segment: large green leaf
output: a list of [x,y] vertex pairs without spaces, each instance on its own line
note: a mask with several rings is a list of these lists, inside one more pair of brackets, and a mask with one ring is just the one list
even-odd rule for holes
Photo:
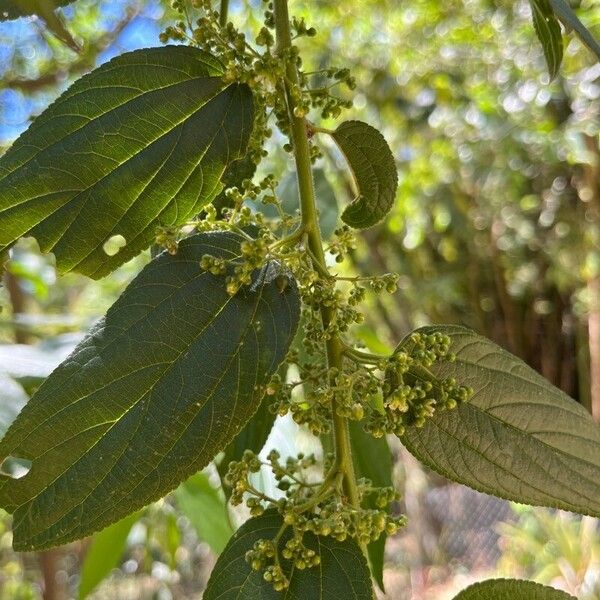
[[140,518],[140,514],[134,513],[98,533],[94,536],[85,556],[81,571],[81,576],[78,593],[78,598],[81,600],[87,597],[101,581],[107,577],[113,569],[117,567],[124,552],[127,539],[133,525]]
[[[377,439],[364,431],[361,424],[357,422],[350,422],[349,429],[352,448],[352,454],[356,477],[369,479],[375,487],[389,487],[393,486],[392,475],[392,458],[389,446],[385,438]],[[380,588],[384,591],[383,576],[384,558],[386,535],[382,534],[378,540],[369,544],[367,548],[372,575]],[[374,499],[368,497],[365,503],[371,508],[377,508]]]
[[177,488],[175,496],[179,509],[188,519],[198,534],[199,538],[207,543],[215,553],[220,553],[225,547],[234,531],[229,518],[224,497],[211,483],[207,475],[201,472],[191,477]]
[[[273,539],[282,525],[282,517],[273,511],[268,511],[263,515],[249,520],[235,534],[215,565],[203,597],[204,600],[303,600],[372,600],[373,594],[369,572],[366,561],[357,544],[349,539],[343,542],[339,542],[329,537],[317,537],[309,533],[305,534],[304,543],[321,555],[321,565],[304,570],[293,569],[289,571],[290,565],[283,561],[282,565],[290,581],[290,586],[285,593],[275,592],[272,585],[264,580],[261,572],[253,571],[245,559],[245,554],[258,539]],[[291,529],[281,537],[280,549],[290,537]]]
[[585,45],[600,59],[600,46],[594,37],[579,19],[566,0],[548,0],[555,14],[563,23],[567,27],[574,30]]
[[486,493],[523,503],[553,507],[600,517],[600,429],[584,408],[555,387],[520,360],[490,341],[465,328],[454,326],[434,326],[417,330],[424,333],[439,331],[452,339],[451,351],[457,355],[456,362],[436,363],[431,369],[439,378],[454,377],[459,384],[471,386],[474,391],[473,397],[453,410],[438,410],[422,428],[408,427],[401,439],[410,452],[434,470],[450,479]]
[[342,220],[353,228],[362,229],[370,227],[381,221],[393,207],[398,185],[398,175],[393,155],[382,134],[376,129],[362,121],[345,121],[331,135],[344,155],[353,174],[359,195],[342,213]]
[[495,579],[486,581],[472,585],[461,592],[456,596],[454,600],[577,600],[572,596],[559,590],[529,581],[504,579]]
[[530,0],[533,21],[535,30],[543,49],[550,76],[553,79],[558,73],[563,57],[563,46],[562,35],[560,25],[553,12],[548,0]]
[[226,207],[232,208],[234,203],[227,197],[226,192],[228,188],[236,187],[241,188],[245,179],[252,179],[258,167],[249,153],[246,156],[230,163],[224,172],[221,178],[223,185],[223,189],[213,200],[213,204],[220,213]]
[[[22,236],[35,235],[43,252],[55,252],[59,272],[77,271],[98,279],[151,245],[158,227],[182,224],[198,213],[222,189],[221,176],[229,163],[244,154],[252,126],[252,98],[248,86],[225,83],[222,78],[223,67],[209,55],[191,47],[170,46],[135,51],[121,55],[77,81],[31,125],[0,160],[0,252]],[[114,239],[119,240],[118,251],[105,250],[105,244]]]
[[14,546],[20,550],[48,547],[83,537],[158,499],[208,463],[230,441],[257,410],[263,394],[264,386],[285,356],[299,320],[299,298],[294,280],[282,291],[277,283],[282,274],[280,266],[271,262],[255,273],[253,283],[232,296],[226,293],[224,276],[216,276],[200,269],[199,260],[206,253],[225,258],[237,257],[241,237],[230,233],[204,233],[183,240],[175,257],[164,253],[147,265],[77,348],[40,387],[0,443],[0,461],[7,456],[33,461],[30,473],[18,480],[0,474],[0,505],[14,514]]

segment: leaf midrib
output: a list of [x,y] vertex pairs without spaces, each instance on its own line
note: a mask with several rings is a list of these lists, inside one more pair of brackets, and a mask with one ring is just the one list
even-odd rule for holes
[[[115,111],[127,106],[131,102],[136,101],[146,96],[193,82],[198,82],[204,79],[215,79],[219,76],[209,76],[203,75],[172,83],[165,86],[144,91],[138,95],[131,98],[120,104],[112,106],[107,110],[89,119],[79,127],[69,132],[64,136],[53,141],[43,148],[39,148],[37,152],[2,175],[0,182],[17,170],[27,166],[33,160],[38,157],[41,153],[46,152],[75,134],[82,132],[85,128],[91,125],[96,124],[98,120]],[[61,102],[50,106],[49,110],[61,105],[63,101],[70,100],[80,94],[92,92],[95,89],[101,89],[103,88],[90,87],[78,91],[68,96],[60,97]],[[207,102],[217,96],[228,87],[235,84],[225,85],[221,88],[217,88],[215,95],[207,99]],[[37,123],[37,128],[31,128],[22,135],[26,135],[30,132],[47,124],[50,121],[44,120]],[[69,116],[68,114],[60,114],[47,116],[45,117],[48,118],[53,118]],[[23,143],[19,148],[36,147],[31,144],[27,144]],[[16,203],[8,207],[18,206],[23,203]],[[0,207],[0,214],[6,209]],[[16,139],[15,146],[19,143],[19,139]]]
[[[164,169],[165,164],[169,161],[179,144],[182,132],[186,122],[216,99],[220,98],[231,86],[227,86],[209,100],[176,126],[144,148],[141,152],[145,151],[179,127],[179,135],[171,150],[162,163],[136,196],[131,203],[119,218],[112,226],[108,236],[114,235],[120,225],[139,200],[141,196],[159,173]],[[162,205],[157,214],[148,219],[148,224],[153,223],[156,219],[173,201],[202,162],[209,151],[218,135],[221,131],[225,132],[224,126],[235,96],[231,94],[227,106],[223,112],[223,116],[219,125],[215,130],[214,134],[196,163],[190,170],[185,180],[181,182],[177,192]],[[102,242],[99,242],[95,247],[82,257],[73,265],[68,270],[74,270],[99,248]],[[139,231],[136,236],[126,243],[132,245],[146,231],[147,225],[143,230]],[[64,232],[63,237],[67,234],[83,208],[82,206],[76,216]],[[69,202],[73,201],[79,194],[76,194]],[[124,164],[120,164],[115,170],[120,169]],[[228,155],[229,159],[229,143],[227,139]],[[132,155],[127,162],[137,155]],[[197,194],[201,194],[202,187]]]
[[[15,531],[29,513],[35,500],[62,477],[90,452],[99,443],[108,435],[114,426],[118,423],[148,395],[160,381],[199,338],[210,325],[214,322],[230,303],[234,296],[230,296],[216,314],[209,320],[187,348],[186,348],[171,362],[169,366],[152,385],[121,415],[107,431],[74,462],[70,465],[42,490],[28,500],[29,506],[27,510],[15,525]],[[254,319],[264,288],[261,288],[261,292],[258,296],[253,310],[245,329],[238,342],[235,350],[228,359],[227,366],[237,357]],[[77,504],[71,507],[50,524],[46,524],[45,528],[49,529],[71,512],[84,504],[111,472],[109,468],[103,478],[98,481],[93,489]],[[219,385],[228,372],[226,367],[216,382],[205,397],[205,401],[195,414],[194,418],[210,401]],[[94,520],[90,522],[90,526],[97,522],[101,517],[114,508],[110,505],[106,510],[97,514]],[[151,473],[147,473],[127,494],[133,493],[146,479]],[[170,450],[178,443],[188,429],[182,431],[180,436],[174,440],[169,449]],[[80,525],[76,525],[62,533],[61,538],[67,536]],[[156,466],[156,470],[166,458],[165,453]],[[122,458],[123,452],[115,459],[113,466]],[[235,410],[231,410],[231,416],[235,416]],[[132,432],[132,437],[137,433],[137,429]]]

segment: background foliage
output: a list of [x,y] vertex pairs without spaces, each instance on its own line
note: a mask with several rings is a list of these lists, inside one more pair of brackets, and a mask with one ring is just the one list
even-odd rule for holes
[[[352,260],[356,273],[400,271],[400,291],[376,302],[361,332],[364,341],[377,351],[419,325],[455,323],[469,326],[519,356],[600,418],[600,154],[598,147],[600,66],[572,35],[565,39],[565,61],[560,74],[550,83],[542,50],[531,27],[529,2],[471,0],[446,2],[369,0],[359,3],[320,2],[294,2],[294,12],[318,27],[319,35],[304,43],[303,54],[316,69],[339,57],[358,79],[353,117],[371,122],[385,134],[399,168],[400,184],[396,205],[388,222],[365,232]],[[0,542],[0,594],[10,598],[39,598],[43,587],[47,598],[74,597],[119,566],[113,577],[97,587],[97,598],[199,598],[216,553],[242,516],[226,513],[213,471],[186,483],[173,495],[146,510],[135,519],[67,549],[17,558],[10,550],[10,518],[3,518]],[[103,314],[149,257],[142,255],[98,283],[70,273],[58,281],[52,257],[40,254],[31,239],[17,244],[1,293],[0,336],[0,423],[3,427],[96,318]],[[172,15],[164,1],[79,1],[60,10],[75,41],[84,42],[79,54],[52,35],[38,18],[0,23],[0,149],[5,149],[35,115],[81,74],[126,50],[158,45],[157,35]],[[599,590],[598,522],[536,510],[520,513],[515,525],[501,527],[501,575],[528,577],[591,600]],[[401,506],[412,522],[405,539],[388,541],[386,580],[389,597],[402,599],[403,589],[411,589],[412,598],[444,598],[463,585],[460,559],[438,537],[443,527],[414,506]],[[318,166],[322,220],[342,212],[351,197],[348,182],[337,175],[341,156],[332,146]],[[396,478],[418,497],[427,498],[441,486],[436,477],[424,473],[396,446]],[[187,489],[209,489],[203,500],[218,517],[214,523],[195,523]],[[300,429],[284,421],[272,434],[271,444],[286,437],[292,454],[308,442]],[[580,17],[595,34],[600,33],[600,4],[591,0],[577,3]],[[252,27],[251,2],[232,2],[231,18]],[[85,552],[103,546],[115,549],[112,562],[90,561],[82,568]],[[493,573],[498,551],[474,575]],[[268,158],[264,170],[285,167]],[[293,203],[293,185],[286,181],[290,199]]]

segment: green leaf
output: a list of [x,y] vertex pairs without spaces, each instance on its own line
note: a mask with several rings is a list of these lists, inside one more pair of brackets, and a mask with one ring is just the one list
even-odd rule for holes
[[165,515],[165,526],[163,532],[164,539],[162,541],[162,547],[166,550],[169,560],[169,567],[171,570],[175,570],[177,566],[177,551],[181,544],[181,532],[177,523],[177,518],[175,514],[170,512]]
[[553,507],[600,517],[600,430],[586,410],[517,358],[490,341],[465,328],[456,326],[424,327],[417,332],[429,333],[439,331],[452,339],[451,351],[457,355],[456,362],[435,363],[430,370],[440,378],[454,377],[459,384],[471,386],[475,392],[470,400],[453,410],[439,410],[421,428],[409,427],[400,439],[415,457],[441,475],[479,491],[523,503]]
[[[273,539],[281,528],[283,520],[275,511],[267,511],[264,515],[249,519],[234,535],[214,567],[203,600],[278,600],[282,598],[289,600],[371,600],[373,596],[369,572],[366,561],[358,545],[351,538],[341,543],[329,537],[317,537],[307,532],[302,541],[321,555],[321,564],[305,570],[291,569],[291,565],[283,560],[282,565],[291,583],[285,594],[274,591],[272,584],[264,581],[261,571],[253,571],[245,559],[245,553],[260,539]],[[292,534],[289,527],[282,537],[279,544],[280,550]]]
[[73,353],[45,381],[0,442],[0,460],[9,456],[33,461],[30,473],[18,480],[0,474],[0,505],[14,514],[14,546],[21,551],[49,547],[88,535],[161,497],[204,466],[228,444],[258,408],[268,379],[286,355],[299,319],[298,289],[292,279],[283,291],[277,280],[283,276],[280,266],[272,261],[254,274],[253,282],[231,297],[225,290],[225,276],[216,276],[201,270],[198,263],[205,253],[229,259],[238,256],[241,236],[224,232],[199,234],[183,240],[175,257],[165,252],[146,266]]
[[81,571],[81,576],[78,593],[79,600],[86,598],[104,578],[108,576],[113,569],[117,567],[124,552],[128,535],[133,525],[140,517],[140,513],[134,513],[98,533],[94,536],[85,556]]
[[217,210],[221,211],[226,207],[233,207],[233,202],[226,196],[226,189],[233,187],[241,187],[244,179],[252,179],[256,171],[257,166],[250,154],[246,154],[246,156],[230,163],[224,172],[221,178],[223,185],[223,190],[214,198],[213,203]]
[[[233,461],[240,461],[245,450],[252,450],[256,455],[260,452],[265,444],[274,424],[275,416],[268,408],[272,402],[272,396],[267,395],[263,399],[257,411],[250,420],[228,446],[225,450],[224,455],[218,466],[218,470],[223,482],[227,473],[229,463]],[[230,495],[230,490],[226,485],[222,485],[225,493],[228,499]]]
[[478,583],[470,586],[457,595],[453,600],[577,600],[572,596],[559,590],[529,581],[505,579],[495,579]]
[[357,121],[345,121],[331,135],[344,155],[352,172],[359,195],[342,213],[342,220],[353,228],[364,229],[379,223],[389,212],[395,201],[398,184],[398,175],[393,155],[383,136],[378,130],[363,122]]
[[551,79],[554,79],[558,73],[563,57],[563,43],[560,25],[553,12],[548,0],[530,0],[533,22],[536,33],[541,43]]
[[225,501],[219,491],[212,486],[207,475],[203,473],[197,473],[179,486],[175,493],[176,502],[182,514],[186,516],[196,531],[200,539],[206,542],[216,554],[222,552],[234,531],[230,522]]
[[565,0],[548,0],[555,14],[566,27],[574,30],[583,43],[600,59],[600,46],[594,37],[579,19],[570,6]]
[[[392,457],[386,438],[377,439],[364,431],[360,423],[351,421],[349,427],[353,460],[356,476],[360,478],[367,478],[377,487],[389,487],[393,486],[392,475]],[[384,557],[386,537],[384,533],[378,540],[368,545],[368,552],[372,575],[380,589],[384,591],[383,577]],[[370,508],[377,508],[374,498],[367,498],[365,505]]]
[[[339,210],[335,192],[323,169],[316,167],[313,171],[316,203],[319,214],[319,223],[322,235],[324,239],[329,239],[333,234],[338,225]],[[285,212],[289,214],[294,214],[300,208],[299,203],[299,192],[298,188],[297,177],[295,173],[291,173],[282,179],[277,191],[279,197],[282,203],[282,207]]]
[[[60,272],[76,271],[95,278],[103,277],[153,243],[157,226],[177,226],[189,220],[222,189],[221,176],[229,163],[244,155],[252,125],[252,97],[247,85],[228,84],[222,80],[223,67],[212,57],[192,47],[168,46],[135,51],[121,55],[77,81],[31,125],[0,160],[0,252],[25,235],[35,236],[44,252],[54,252]],[[112,240],[118,240],[115,253],[107,248]]]

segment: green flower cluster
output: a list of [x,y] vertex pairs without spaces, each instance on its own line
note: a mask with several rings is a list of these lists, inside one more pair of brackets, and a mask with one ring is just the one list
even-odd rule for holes
[[[191,6],[183,0],[174,0],[171,5],[181,16],[181,20],[166,28],[159,37],[164,44],[170,41],[185,42],[198,47],[219,59],[225,66],[225,81],[245,83],[252,87],[255,104],[255,121],[249,152],[257,164],[266,154],[263,143],[273,134],[268,122],[272,114],[279,129],[285,134],[289,133],[289,127],[286,96],[282,86],[289,63],[298,68],[300,75],[299,85],[290,85],[288,92],[295,107],[294,115],[302,118],[315,109],[323,119],[339,117],[342,111],[352,106],[351,99],[333,94],[332,90],[342,84],[352,91],[357,85],[348,68],[328,68],[304,72],[298,46],[294,45],[282,52],[276,53],[273,31],[275,27],[272,2],[265,2],[264,23],[254,40],[250,40],[230,22],[222,24],[210,0],[192,0]],[[308,26],[304,19],[292,17],[291,25],[294,41],[302,38],[315,36],[318,32],[314,27]],[[319,147],[311,143],[311,154],[313,162],[322,155]],[[292,152],[292,144],[285,144],[283,149]]]
[[441,379],[435,376],[429,369],[433,364],[445,361],[451,362],[455,360],[455,356],[449,352],[451,341],[449,337],[438,332],[430,334],[413,333],[389,359],[385,374],[383,411],[371,411],[365,428],[376,437],[380,437],[386,433],[391,433],[401,436],[405,431],[406,426],[422,427],[428,418],[432,417],[436,410],[454,408],[460,403],[467,401],[474,392],[470,387],[458,384],[454,378]]
[[[450,338],[438,333],[410,335],[391,356],[374,355],[356,347],[351,337],[352,327],[363,322],[365,312],[359,308],[368,294],[395,293],[399,275],[391,273],[376,276],[356,277],[332,274],[308,241],[314,224],[305,223],[296,215],[286,214],[277,195],[278,182],[272,174],[256,182],[250,177],[265,154],[264,143],[272,134],[270,118],[288,138],[291,124],[315,110],[323,118],[336,117],[352,103],[331,93],[340,83],[353,90],[355,82],[347,69],[326,68],[310,72],[304,70],[297,45],[280,52],[275,52],[273,3],[265,2],[264,24],[252,43],[230,23],[221,23],[209,0],[193,0],[191,11],[199,11],[199,18],[188,13],[187,3],[177,0],[174,4],[183,20],[164,32],[161,40],[185,40],[217,57],[225,67],[225,81],[247,83],[253,90],[256,117],[249,151],[250,162],[229,172],[219,208],[209,205],[192,225],[199,231],[233,231],[240,236],[239,253],[229,260],[206,254],[201,260],[198,268],[224,278],[227,292],[232,295],[252,283],[257,271],[273,260],[296,279],[302,303],[302,324],[299,337],[285,361],[299,377],[291,381],[276,373],[265,389],[273,414],[288,415],[317,436],[325,436],[347,420],[359,422],[374,438],[390,434],[402,435],[408,426],[423,426],[438,410],[451,409],[468,400],[473,390],[452,380],[435,376],[440,362],[455,360],[450,350]],[[375,488],[368,480],[355,481],[342,451],[318,466],[314,455],[283,459],[273,450],[264,462],[254,452],[246,451],[240,460],[231,463],[224,481],[231,489],[231,504],[245,504],[253,517],[273,508],[282,516],[284,525],[273,540],[259,540],[246,555],[247,562],[280,592],[288,587],[291,568],[306,569],[319,564],[320,558],[312,547],[312,536],[329,536],[341,541],[353,537],[362,547],[403,526],[406,519],[390,515],[388,508],[398,497],[393,488]],[[357,249],[356,233],[345,224],[336,230],[324,250],[330,260],[340,264]],[[264,468],[270,469],[284,497],[271,498],[252,485],[252,475]],[[180,232],[161,228],[155,241],[175,253]],[[317,34],[303,19],[293,18],[291,24],[294,40]],[[305,122],[311,160],[316,160],[321,152],[312,139],[320,127]],[[248,200],[276,208],[277,218],[272,219],[248,205]],[[314,482],[315,467],[322,466],[323,480]],[[299,71],[299,79],[288,76],[291,66]],[[294,107],[292,118],[288,113],[288,104]],[[283,149],[294,151],[290,141]],[[290,280],[282,275],[281,286]]]
[[[360,480],[359,491],[360,498],[359,507],[350,505],[341,490],[341,472],[337,472],[335,466],[331,466],[324,481],[311,483],[304,473],[316,464],[316,457],[299,455],[295,458],[288,458],[283,464],[278,451],[272,450],[268,457],[268,462],[263,462],[251,452],[246,452],[241,461],[230,463],[226,481],[232,488],[231,500],[234,505],[245,501],[253,515],[258,515],[268,508],[275,508],[283,517],[283,526],[274,539],[259,539],[246,554],[246,560],[254,570],[262,571],[264,579],[272,584],[276,590],[281,591],[289,585],[288,575],[291,568],[304,569],[320,564],[320,556],[305,543],[307,534],[332,537],[340,542],[350,537],[356,539],[359,544],[365,545],[378,539],[383,533],[392,534],[405,524],[405,516],[395,517],[390,515],[387,506],[400,497],[392,487],[376,488],[367,480]],[[253,487],[249,480],[249,474],[258,472],[262,466],[270,467],[281,489],[286,490],[286,497],[281,499],[270,498]],[[367,499],[375,499],[375,508],[363,508],[363,503]]]

